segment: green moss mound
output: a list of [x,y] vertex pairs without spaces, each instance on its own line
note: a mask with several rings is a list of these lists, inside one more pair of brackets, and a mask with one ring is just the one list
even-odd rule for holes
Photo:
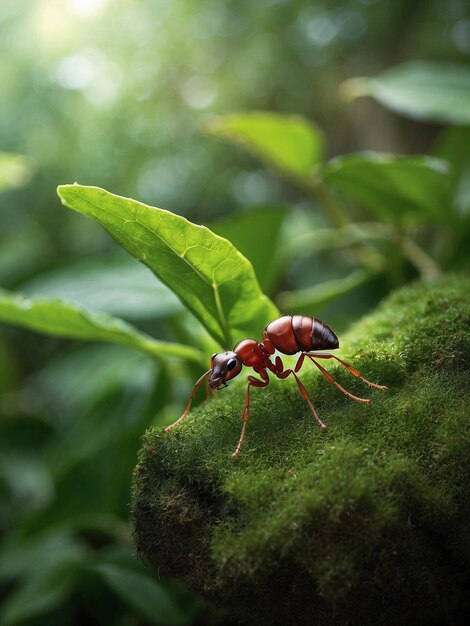
[[415,284],[394,294],[375,312],[355,325],[342,340],[339,353],[371,380],[389,386],[387,393],[367,387],[339,366],[326,365],[340,384],[358,396],[374,399],[372,406],[350,401],[306,362],[300,374],[328,431],[321,431],[313,420],[293,380],[275,381],[266,389],[254,389],[246,439],[238,460],[230,460],[240,433],[246,383],[243,375],[216,399],[195,410],[179,428],[164,435],[158,427],[146,433],[135,474],[133,512],[137,549],[162,575],[179,577],[212,605],[224,609],[233,622],[251,624],[349,624],[460,623],[469,609],[470,531],[470,281],[458,278],[432,285]]

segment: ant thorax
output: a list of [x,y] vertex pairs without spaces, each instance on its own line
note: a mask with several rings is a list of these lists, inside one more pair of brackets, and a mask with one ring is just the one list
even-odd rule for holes
[[270,367],[271,363],[270,356],[264,345],[252,339],[244,339],[235,346],[234,350],[245,366],[252,367],[256,370]]

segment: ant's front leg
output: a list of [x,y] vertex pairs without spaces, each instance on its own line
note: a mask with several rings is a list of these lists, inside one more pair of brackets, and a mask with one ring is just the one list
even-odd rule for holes
[[239,453],[245,436],[246,426],[248,419],[249,415],[250,395],[250,387],[266,387],[269,383],[269,378],[266,370],[262,370],[258,373],[264,380],[260,380],[252,376],[248,376],[248,384],[246,392],[244,412],[243,415],[243,424],[241,433],[239,441],[235,451],[232,455],[232,459],[236,459]]
[[211,389],[209,383],[209,378],[206,378],[206,398],[205,400],[206,402],[210,400],[212,395],[213,398],[217,397],[217,392],[215,389]]
[[163,433],[168,431],[176,426],[186,418],[188,414],[195,395],[198,388],[206,378],[210,375],[212,370],[209,370],[203,374],[194,385],[193,390],[190,397],[184,412],[181,417],[167,427],[163,429]]

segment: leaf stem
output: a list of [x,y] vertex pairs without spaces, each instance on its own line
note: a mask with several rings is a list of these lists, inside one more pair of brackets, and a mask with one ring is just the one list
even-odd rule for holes
[[422,279],[430,282],[442,276],[443,272],[441,268],[435,260],[417,244],[414,240],[407,236],[404,236],[401,241],[401,245],[404,256],[417,268],[421,275]]

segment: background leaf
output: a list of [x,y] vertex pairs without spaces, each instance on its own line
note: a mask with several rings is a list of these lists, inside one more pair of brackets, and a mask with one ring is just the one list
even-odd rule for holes
[[138,320],[168,316],[182,309],[181,303],[169,289],[157,280],[147,268],[123,252],[79,261],[72,264],[45,272],[20,286],[21,291],[29,296],[43,296],[78,302],[88,308],[132,320]]
[[76,185],[59,186],[58,192],[63,204],[95,219],[129,252],[144,263],[166,284],[170,287],[201,322],[221,346],[230,347],[236,341],[252,334],[259,335],[260,329],[278,314],[276,307],[261,291],[251,264],[230,242],[214,234],[206,227],[193,224],[184,218],[164,210],[147,206],[137,201],[117,196],[99,188]]
[[314,313],[316,309],[324,306],[337,298],[354,290],[370,281],[375,277],[374,273],[361,270],[356,270],[349,275],[343,278],[334,279],[316,284],[311,287],[290,292],[280,292],[278,301],[282,309],[298,313]]
[[323,171],[323,177],[326,183],[339,190],[354,202],[376,217],[388,221],[403,223],[407,225],[424,221],[437,221],[450,211],[450,179],[448,165],[443,161],[425,156],[411,157],[390,155],[372,152],[365,152],[338,157],[329,161]]
[[370,95],[385,106],[406,116],[425,121],[458,124],[470,124],[470,68],[465,65],[424,61],[410,61],[389,69],[374,77],[352,79],[343,84],[343,91],[348,98]]
[[[261,287],[265,292],[269,293],[279,275],[282,268],[280,267],[281,257],[278,250],[283,247],[282,236],[282,226],[288,212],[281,207],[273,207],[262,207],[215,222],[211,226],[212,230],[232,242],[241,253],[249,259],[253,266]],[[259,237],[262,231],[263,236]]]
[[[447,161],[451,164],[452,168],[453,188],[453,204],[457,213],[463,217],[468,217],[470,213],[470,127],[453,127],[446,129],[439,139],[435,148],[434,153],[437,157]],[[462,231],[459,228],[459,234],[462,235]],[[467,249],[468,251],[468,245],[464,244]]]
[[73,562],[78,561],[85,556],[86,552],[84,545],[72,536],[68,531],[55,530],[32,538],[16,538],[8,540],[2,545],[0,553],[0,578],[2,582],[11,580],[31,574],[39,575],[48,569],[53,569],[62,561]]
[[41,228],[31,220],[26,227],[21,228],[21,236],[15,236],[16,229],[2,231],[0,239],[0,284],[5,288],[9,288],[16,287],[18,281],[38,270],[38,266],[47,258],[50,252],[50,246]]
[[106,314],[92,311],[80,305],[64,301],[40,298],[28,299],[19,294],[11,293],[0,289],[0,320],[14,325],[28,328],[39,332],[65,338],[98,341],[106,341],[138,349],[157,357],[166,357],[171,356],[200,362],[202,355],[194,348],[174,343],[158,341],[145,334],[141,333],[134,327],[119,319]]
[[87,559],[87,550],[78,543],[71,542],[62,547],[67,549],[54,553],[51,559],[49,554],[37,567],[30,571],[28,576],[6,600],[0,615],[0,626],[12,626],[26,620],[52,611],[64,603],[71,594],[80,571]]
[[143,569],[139,569],[135,566],[127,567],[121,563],[100,563],[95,566],[95,570],[99,573],[107,585],[130,606],[134,608],[152,624],[167,626],[181,626],[188,623],[191,618],[180,610],[174,599],[168,591],[154,580]]
[[252,112],[217,116],[205,125],[205,130],[212,134],[229,140],[246,148],[276,169],[280,170],[283,174],[295,180],[308,180],[315,165],[323,159],[324,143],[323,134],[317,126],[305,118],[297,115],[285,115],[274,113],[261,113]]
[[[104,344],[88,345],[83,344],[70,351],[59,353],[55,358],[51,358],[36,375],[29,380],[27,387],[29,393],[35,396],[42,396],[41,410],[64,421],[64,416],[79,414],[83,415],[100,397],[117,390],[121,391],[128,387],[135,388],[140,395],[144,394],[155,380],[159,366],[149,355],[118,346]],[[72,428],[76,429],[78,424],[75,418]],[[95,372],[94,376],[89,375],[90,371]]]

